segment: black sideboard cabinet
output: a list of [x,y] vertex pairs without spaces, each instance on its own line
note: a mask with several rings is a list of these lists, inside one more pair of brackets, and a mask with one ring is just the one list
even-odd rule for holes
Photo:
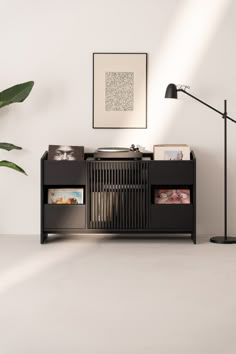
[[[193,151],[191,151],[191,160],[179,161],[131,160],[105,160],[97,161],[92,158],[93,154],[87,153],[84,161],[58,161],[46,160],[49,153],[45,152],[41,159],[41,244],[46,243],[49,234],[68,233],[114,233],[119,234],[140,233],[147,234],[190,234],[192,241],[196,245],[196,159]],[[84,188],[84,204],[68,205],[48,204],[48,192],[49,188]],[[191,204],[154,204],[154,191],[161,188],[186,188],[190,189]],[[147,153],[142,156],[152,158],[152,153]]]

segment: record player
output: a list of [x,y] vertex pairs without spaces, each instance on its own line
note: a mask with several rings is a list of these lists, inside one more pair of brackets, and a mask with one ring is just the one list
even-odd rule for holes
[[122,160],[138,160],[142,159],[143,154],[138,150],[140,149],[133,144],[132,144],[130,148],[114,147],[107,147],[99,148],[95,151],[94,156],[95,160],[113,159]]

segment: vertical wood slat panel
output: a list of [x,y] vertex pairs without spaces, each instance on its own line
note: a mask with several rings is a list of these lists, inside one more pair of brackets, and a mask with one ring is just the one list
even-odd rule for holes
[[113,161],[111,164],[111,177],[110,181],[111,193],[111,208],[112,208],[111,212],[112,216],[111,221],[111,227],[113,230],[114,226],[114,219],[115,215],[114,208],[114,170]]
[[150,209],[149,207],[151,203],[151,198],[150,181],[150,171],[149,173],[150,164],[146,164],[146,187],[147,191],[146,206],[147,213],[146,222],[146,227],[149,228],[150,224]]
[[136,187],[134,190],[133,194],[134,200],[134,204],[136,207],[134,208],[134,212],[133,219],[134,225],[135,227],[138,223],[137,216],[138,205],[137,204],[137,196],[139,192],[139,187],[137,177],[138,179],[139,171],[137,170],[138,166],[137,164],[133,164],[133,185],[137,186]]
[[136,194],[136,198],[135,201],[137,206],[136,213],[136,225],[141,224],[140,216],[141,214],[141,205],[139,201],[140,200],[139,196],[140,196],[141,187],[140,174],[140,166],[138,165],[137,164],[136,169],[137,172],[135,173],[137,186],[138,190]]
[[105,228],[106,219],[105,216],[105,207],[106,203],[104,199],[105,197],[106,199],[106,194],[104,188],[105,188],[104,173],[104,164],[101,164],[101,185],[102,195],[104,195],[102,203],[102,228]]
[[[145,169],[142,169],[143,176],[142,177],[142,183],[143,181],[142,186],[141,192],[142,202],[142,215],[144,215],[144,221],[145,219],[145,212],[146,212],[144,207],[145,203]],[[142,225],[145,226],[145,225],[146,224]]]
[[[142,228],[142,218],[143,212],[141,198],[143,188],[142,181],[142,174],[141,176],[142,170],[142,165],[141,166],[139,164],[138,169],[138,182],[139,190],[137,198],[138,196],[138,219],[140,224],[140,228]],[[142,164],[142,161],[141,163]]]
[[131,184],[130,177],[130,164],[128,164],[130,163],[126,164],[127,168],[128,182],[128,206],[129,210],[128,223],[128,227],[130,230],[131,226],[131,202],[130,204],[131,200],[130,185]]
[[126,217],[126,229],[130,228],[129,227],[129,197],[128,182],[129,184],[128,177],[128,170],[126,162],[124,165],[125,173],[125,197],[126,201],[125,205]]
[[122,213],[123,219],[123,228],[126,229],[126,218],[125,203],[126,203],[125,196],[125,167],[123,162],[121,163],[122,173],[122,177],[123,193],[122,191],[123,199],[123,209]]
[[114,162],[114,169],[113,167],[114,174],[114,178],[113,182],[114,186],[114,199],[113,203],[114,207],[114,228],[117,229],[117,195],[118,197],[117,188],[117,162]]
[[135,226],[134,217],[136,210],[136,208],[134,200],[134,191],[135,187],[134,178],[135,177],[134,174],[134,169],[135,163],[131,163],[133,164],[130,164],[131,169],[130,174],[131,172],[131,182],[130,186],[131,190],[131,204],[132,208],[131,213],[131,228],[134,228]]
[[97,170],[98,169],[94,169],[94,193],[95,201],[94,205],[95,215],[95,228],[97,228],[98,227],[97,222],[98,218],[97,211],[97,172],[96,174]]
[[95,228],[95,210],[94,208],[95,202],[94,185],[94,179],[95,181],[94,175],[94,171],[92,163],[90,166],[91,168],[90,167],[91,179],[91,188],[92,186],[91,190],[92,202],[91,200],[92,204],[92,212],[93,216],[92,223],[93,228]]
[[121,198],[121,189],[120,172],[120,163],[117,170],[117,180],[118,196],[118,209],[117,213],[118,213],[117,219],[118,223],[118,228],[121,229],[121,205],[122,201]]
[[95,161],[88,162],[89,166],[88,170],[90,187],[89,186],[90,196],[90,220],[89,224],[91,228],[96,229],[145,229],[149,224],[149,200],[150,194],[149,182],[148,163],[141,161]]
[[103,226],[102,212],[103,204],[102,189],[101,172],[101,168],[102,164],[99,164],[99,194],[98,192],[99,196],[99,225],[100,223],[99,228],[102,228]]
[[94,193],[93,176],[93,171],[92,164],[90,164],[89,172],[90,174],[89,176],[91,188],[90,192],[91,204],[91,212],[92,210],[91,214],[92,216],[91,223],[91,227],[94,228],[95,213],[94,212]]
[[110,186],[111,174],[111,165],[108,161],[105,167],[107,171],[107,184],[106,184],[108,195],[108,203],[107,216],[108,220],[107,224],[107,228],[110,229],[112,228],[112,217],[111,212],[112,208],[111,201],[111,190]]

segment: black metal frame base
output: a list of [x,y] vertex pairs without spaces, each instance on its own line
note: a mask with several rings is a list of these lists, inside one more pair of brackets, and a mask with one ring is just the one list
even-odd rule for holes
[[217,236],[215,237],[210,238],[210,242],[221,244],[232,244],[236,243],[236,237],[227,236],[226,240],[224,236]]

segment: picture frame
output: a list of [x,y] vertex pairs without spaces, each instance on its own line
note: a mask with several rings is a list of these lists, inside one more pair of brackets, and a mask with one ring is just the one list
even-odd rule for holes
[[184,144],[161,144],[157,145],[154,145],[153,150],[153,156],[154,160],[180,160],[190,160],[190,148],[188,145]]
[[147,129],[147,53],[93,53],[93,129]]
[[48,204],[60,204],[64,205],[79,204],[84,204],[84,189],[82,188],[49,188],[48,191]]
[[84,146],[61,145],[49,145],[48,154],[48,160],[63,161],[61,160],[71,161],[75,161],[84,160]]

